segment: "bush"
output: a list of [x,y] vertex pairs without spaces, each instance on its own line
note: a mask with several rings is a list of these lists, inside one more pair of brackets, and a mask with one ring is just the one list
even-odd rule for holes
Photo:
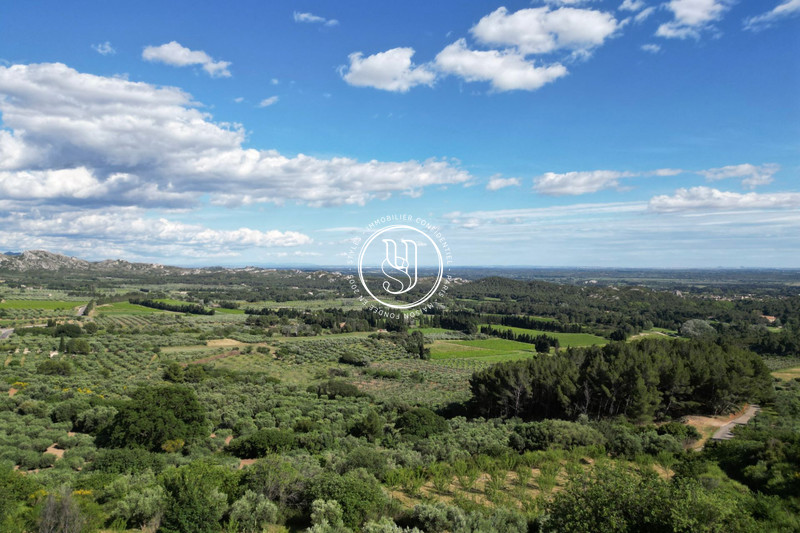
[[339,468],[341,472],[345,472],[357,469],[362,468],[380,480],[384,479],[388,468],[387,460],[383,454],[378,450],[372,447],[363,446],[352,449],[348,454]]
[[180,386],[160,386],[156,387],[142,387],[131,394],[131,400],[121,405],[111,424],[98,435],[98,445],[106,447],[121,447],[140,446],[152,451],[162,451],[162,447],[167,441],[180,439],[190,443],[198,439],[207,437],[209,430],[204,414],[204,410],[193,391]]
[[37,365],[37,373],[47,375],[70,376],[73,372],[72,366],[69,361],[48,359]]
[[220,520],[227,509],[227,495],[220,490],[227,484],[227,478],[236,475],[223,467],[210,465],[202,462],[197,462],[165,471],[161,481],[166,494],[165,512],[160,530],[167,533],[217,533],[220,529]]
[[376,516],[387,502],[380,484],[372,475],[361,468],[341,475],[330,472],[323,473],[313,481],[307,498],[312,501],[321,499],[338,501],[342,508],[342,516],[344,525],[355,529],[367,519]]
[[695,427],[677,422],[669,422],[658,427],[657,430],[658,434],[663,435],[670,435],[683,444],[688,444],[699,439],[701,436]]
[[369,357],[363,354],[349,353],[345,353],[339,358],[339,362],[342,363],[357,366],[367,366],[371,363]]
[[316,386],[309,387],[309,392],[315,392],[318,397],[325,395],[330,399],[334,399],[338,397],[358,397],[364,395],[356,386],[346,382],[337,380],[329,380]]
[[402,434],[413,437],[426,438],[438,433],[441,433],[449,430],[449,426],[446,420],[432,411],[426,408],[414,408],[402,414],[397,420],[395,424]]
[[255,432],[249,435],[234,440],[225,448],[228,452],[240,458],[244,458],[249,459],[261,457],[270,452],[280,452],[289,450],[295,445],[295,437],[294,432],[272,428],[267,428]]
[[560,420],[551,419],[538,422],[517,425],[510,439],[511,446],[519,451],[545,450],[551,446],[568,450],[579,446],[601,446],[605,444],[605,439],[600,432],[588,425]]
[[243,496],[232,504],[230,514],[230,522],[236,525],[238,531],[242,531],[248,533],[259,533],[265,529],[267,525],[277,522],[278,512],[278,507],[262,494],[257,494],[253,491],[247,490]]
[[77,338],[69,340],[66,344],[66,349],[68,353],[73,354],[87,354],[91,353],[91,346],[86,339]]
[[127,474],[140,473],[149,469],[156,473],[161,471],[165,465],[163,457],[140,448],[125,448],[121,449],[112,449],[98,450],[91,465],[91,470],[116,474]]

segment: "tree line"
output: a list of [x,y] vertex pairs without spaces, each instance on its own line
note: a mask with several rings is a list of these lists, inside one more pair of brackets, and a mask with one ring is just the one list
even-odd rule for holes
[[677,416],[692,412],[724,413],[733,411],[747,400],[768,401],[773,393],[772,378],[766,365],[756,354],[735,346],[698,340],[689,341],[645,339],[634,343],[612,343],[602,347],[573,348],[551,355],[501,363],[475,373],[469,380],[472,393],[471,410],[476,415],[491,417],[517,417],[527,420],[550,418],[570,419],[583,414],[595,419],[624,415],[635,422]]

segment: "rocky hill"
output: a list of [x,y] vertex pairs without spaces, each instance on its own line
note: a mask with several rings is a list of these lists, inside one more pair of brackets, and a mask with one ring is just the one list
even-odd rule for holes
[[163,265],[147,263],[133,263],[122,260],[107,260],[96,262],[92,262],[43,250],[31,250],[16,254],[0,254],[0,270],[22,272],[42,270],[47,271],[85,271],[108,272],[116,271],[139,272],[162,272],[166,271],[175,272],[189,272],[196,269],[185,269],[177,267],[168,267]]

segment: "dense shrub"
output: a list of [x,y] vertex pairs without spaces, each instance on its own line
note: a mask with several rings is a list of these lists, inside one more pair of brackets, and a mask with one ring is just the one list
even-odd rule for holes
[[605,446],[605,438],[601,433],[589,425],[554,419],[538,422],[519,424],[515,427],[510,439],[511,446],[519,451],[536,450],[543,450],[552,447],[570,449],[581,446]]
[[326,472],[316,478],[311,484],[308,497],[310,501],[321,499],[338,501],[342,508],[342,516],[344,525],[354,528],[362,524],[365,520],[376,516],[386,503],[386,499],[379,483],[372,475],[361,468],[341,475],[331,472]]
[[280,452],[289,450],[295,445],[295,434],[289,431],[272,428],[268,428],[259,430],[249,435],[234,440],[225,448],[228,452],[238,457],[251,459],[261,457],[271,452]]
[[65,360],[49,359],[38,364],[36,368],[38,374],[50,375],[69,376],[73,373],[73,368],[69,361]]
[[318,397],[323,395],[331,399],[343,397],[356,397],[364,395],[356,386],[346,382],[337,380],[328,380],[316,386],[309,387],[309,390],[316,393]]
[[371,363],[369,357],[363,354],[353,353],[346,353],[339,357],[339,362],[355,366],[367,366]]
[[121,447],[140,446],[153,451],[162,451],[162,447],[167,441],[179,439],[188,442],[207,437],[209,431],[203,409],[192,390],[177,386],[159,386],[157,387],[143,387],[131,393],[131,400],[121,405],[111,424],[102,431],[97,440],[98,445],[108,447]]
[[165,465],[164,459],[159,455],[140,448],[123,448],[119,449],[110,449],[98,450],[91,465],[92,470],[108,473],[121,474],[127,474],[140,473],[149,469],[156,473],[162,470]]
[[449,426],[446,420],[429,409],[420,407],[409,410],[399,416],[395,424],[398,429],[405,435],[413,437],[424,438],[449,430]]

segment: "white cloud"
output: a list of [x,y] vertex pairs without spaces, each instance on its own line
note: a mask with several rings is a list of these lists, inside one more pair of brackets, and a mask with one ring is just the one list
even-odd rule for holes
[[661,50],[661,46],[657,44],[653,44],[651,43],[649,44],[645,44],[641,46],[641,49],[648,52],[653,53],[657,53]]
[[6,249],[28,249],[43,248],[74,253],[83,257],[103,259],[114,256],[159,258],[168,257],[172,262],[177,257],[200,257],[207,261],[211,257],[236,257],[248,252],[247,256],[270,254],[269,249],[305,246],[314,243],[310,237],[300,232],[254,229],[245,227],[229,230],[217,230],[198,224],[187,224],[162,217],[152,218],[145,216],[139,209],[127,207],[110,210],[104,208],[63,211],[45,214],[38,212],[0,214],[0,222],[4,229],[0,237],[0,246]]
[[634,18],[634,22],[638,24],[643,22],[651,15],[655,12],[656,8],[654,7],[647,7],[637,14],[636,14]]
[[237,97],[233,99],[235,103],[241,103],[245,101],[244,97]]
[[773,9],[760,15],[747,18],[743,23],[745,29],[753,31],[760,31],[769,27],[779,20],[800,14],[800,0],[784,0]]
[[642,0],[624,0],[618,8],[620,10],[631,11],[635,12],[641,10],[647,4]]
[[523,54],[541,54],[563,49],[572,51],[588,53],[591,49],[601,45],[621,27],[614,16],[609,13],[589,9],[563,8],[552,10],[546,7],[522,9],[510,14],[504,6],[483,17],[470,31],[477,40],[484,44],[516,47]]
[[765,185],[773,182],[773,175],[780,170],[780,165],[772,163],[768,163],[760,166],[749,164],[732,165],[728,166],[701,171],[697,173],[702,175],[709,181],[714,181],[732,178],[743,178],[742,186],[752,189],[760,185]]
[[91,45],[91,48],[101,55],[112,55],[116,53],[116,50],[114,49],[109,41],[104,41],[106,42]]
[[558,6],[573,5],[579,5],[594,2],[598,0],[544,0],[545,4]]
[[677,190],[673,196],[664,195],[653,197],[648,204],[650,209],[659,212],[671,212],[705,210],[765,209],[782,208],[796,209],[800,207],[800,193],[791,192],[763,194],[753,192],[744,194],[729,192],[701,186],[689,189],[683,188]]
[[182,66],[199,65],[212,77],[230,77],[231,73],[228,69],[231,63],[224,61],[216,61],[203,51],[194,51],[181,45],[177,41],[173,41],[159,46],[148,46],[143,50],[142,58],[148,61],[164,63],[173,66],[184,67]]
[[520,186],[521,182],[519,178],[511,178],[491,177],[486,187],[487,190],[494,191],[504,188],[514,186]]
[[278,102],[279,98],[278,96],[271,96],[269,97],[264,99],[260,101],[259,105],[257,106],[261,108],[270,106]]
[[216,204],[234,205],[296,201],[315,206],[357,204],[431,186],[464,183],[472,177],[446,160],[384,162],[375,160],[362,162],[346,157],[324,159],[303,155],[287,156],[273,150],[244,149],[245,132],[239,124],[214,123],[210,115],[199,110],[190,95],[174,87],[158,87],[145,83],[81,73],[61,64],[0,66],[0,111],[4,125],[0,132],[0,185],[5,200],[9,191],[16,191],[10,202],[23,207],[72,204],[90,205],[183,206],[194,206],[206,195]]
[[299,12],[295,11],[293,14],[293,18],[295,22],[302,23],[320,23],[326,26],[334,26],[339,24],[338,20],[334,19],[329,19],[306,12]]
[[558,63],[546,66],[537,66],[531,61],[527,61],[523,55],[512,50],[500,51],[496,50],[482,51],[468,49],[465,39],[461,39],[443,49],[436,57],[435,64],[443,72],[459,76],[468,81],[489,81],[494,89],[498,91],[521,90],[535,90],[567,74],[567,68]]
[[720,19],[729,8],[731,0],[671,0],[664,6],[673,13],[673,20],[659,26],[656,32],[656,36],[684,39],[690,37],[699,38],[701,31],[712,27],[712,23]]
[[415,52],[413,48],[404,47],[392,49],[365,57],[360,51],[349,55],[350,67],[340,66],[340,72],[344,80],[350,85],[369,87],[395,92],[406,92],[411,88],[418,85],[432,85],[436,76],[426,65],[416,66],[412,63],[411,59]]
[[596,192],[601,190],[620,187],[619,178],[634,177],[636,173],[607,170],[596,170],[592,171],[570,172],[559,174],[551,172],[546,173],[534,179],[534,190],[539,193],[552,196],[571,195],[581,195]]

